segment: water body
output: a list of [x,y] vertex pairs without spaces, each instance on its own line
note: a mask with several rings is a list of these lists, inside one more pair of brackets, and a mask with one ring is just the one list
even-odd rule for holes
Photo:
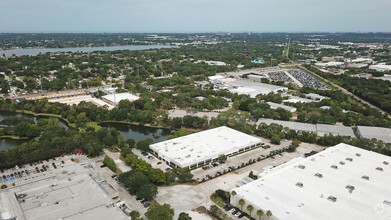
[[154,128],[136,125],[127,124],[123,123],[101,123],[103,124],[99,124],[103,127],[108,127],[108,128],[112,127],[118,130],[121,134],[124,139],[125,140],[130,139],[134,139],[136,142],[140,140],[144,140],[150,138],[154,139],[154,143],[155,143],[167,140],[168,136],[175,132],[174,131],[174,130],[158,128]]
[[171,48],[175,48],[178,46],[164,45],[130,45],[126,46],[114,46],[90,47],[86,47],[64,48],[25,48],[5,50],[0,50],[0,55],[1,57],[4,53],[6,57],[11,57],[14,53],[16,56],[29,55],[34,55],[43,54],[48,52],[52,53],[59,52],[82,52],[105,51],[128,50],[145,50],[152,49]]
[[[9,150],[7,149],[13,148],[25,142],[27,142],[30,140],[22,140],[6,139],[8,138],[2,139],[0,137],[0,151],[3,150]],[[48,118],[44,116],[36,117],[32,115],[28,114],[12,113],[4,112],[0,112],[0,120],[1,122],[4,118],[14,116],[18,117],[22,117],[26,119],[33,119],[35,123],[40,118]],[[64,127],[66,129],[68,129],[68,126],[60,120],[60,125]]]

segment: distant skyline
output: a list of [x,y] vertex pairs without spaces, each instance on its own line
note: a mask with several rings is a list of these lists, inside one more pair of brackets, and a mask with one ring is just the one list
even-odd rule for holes
[[0,0],[0,7],[2,11],[0,15],[0,32],[133,32],[188,32],[217,32],[221,31],[230,32],[391,32],[391,0],[330,0],[326,1],[304,0],[191,0],[71,0]]

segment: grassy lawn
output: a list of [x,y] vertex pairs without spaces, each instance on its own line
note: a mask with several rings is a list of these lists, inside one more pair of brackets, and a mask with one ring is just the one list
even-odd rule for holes
[[210,196],[210,198],[214,203],[220,207],[224,207],[226,204],[226,202],[222,200],[222,198],[218,196],[214,193]]

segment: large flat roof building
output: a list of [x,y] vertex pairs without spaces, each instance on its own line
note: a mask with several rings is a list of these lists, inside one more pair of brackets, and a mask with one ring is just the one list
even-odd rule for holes
[[260,145],[262,142],[261,138],[254,137],[224,126],[196,133],[150,145],[150,148],[157,156],[173,166],[184,168],[188,167],[190,168],[209,163],[213,160],[218,158],[221,154],[228,155],[232,155],[243,151],[248,150]]
[[126,93],[109,94],[109,95],[102,96],[102,100],[103,100],[111,105],[118,105],[119,102],[123,100],[127,100],[131,102],[132,102],[139,99],[139,97],[130,93],[126,92]]
[[91,165],[85,164],[73,164],[63,168],[54,170],[49,172],[44,176],[39,176],[33,179],[31,178],[19,182],[14,186],[6,189],[0,190],[0,219],[35,220],[35,219],[44,220],[82,220],[86,219],[103,220],[110,219],[127,220],[131,219],[122,210],[115,205],[115,198],[118,198],[118,192],[108,183],[93,169]]
[[370,139],[374,138],[378,140],[380,140],[386,143],[391,143],[391,129],[389,128],[377,127],[361,126],[357,126],[357,133],[360,138],[365,138]]
[[299,131],[312,132],[317,134],[317,136],[323,136],[327,134],[331,134],[335,136],[348,136],[354,138],[356,137],[351,127],[339,125],[317,124],[313,124],[300,122],[296,122],[277,120],[265,118],[260,118],[257,122],[256,124],[258,125],[261,123],[265,123],[268,125],[272,124],[270,123],[275,123],[293,130]]
[[341,143],[307,158],[296,158],[286,163],[258,174],[258,179],[232,190],[236,192],[235,196],[231,196],[231,204],[240,207],[238,201],[243,198],[245,202],[244,212],[249,204],[254,205],[254,211],[250,214],[257,219],[256,210],[262,209],[265,214],[267,209],[273,213],[270,219],[311,220],[341,219],[345,220],[368,219],[391,219],[391,189],[389,185],[391,181],[391,157]]

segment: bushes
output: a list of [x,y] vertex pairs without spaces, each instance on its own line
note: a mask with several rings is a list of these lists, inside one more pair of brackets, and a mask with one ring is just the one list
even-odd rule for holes
[[117,170],[117,167],[113,159],[106,155],[103,161],[104,164],[110,169],[114,172],[118,171]]

